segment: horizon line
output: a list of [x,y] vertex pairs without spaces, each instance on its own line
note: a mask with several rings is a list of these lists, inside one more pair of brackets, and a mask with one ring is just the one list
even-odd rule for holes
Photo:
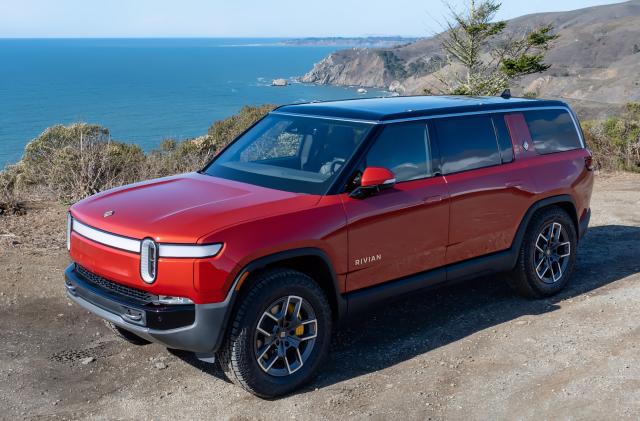
[[54,40],[57,39],[63,40],[74,39],[302,39],[315,38],[326,39],[335,38],[339,39],[378,38],[395,38],[420,39],[429,37],[430,36],[419,35],[355,35],[351,36],[345,35],[327,35],[323,36],[317,35],[291,36],[183,36],[179,35],[175,36],[0,36],[0,40],[10,40],[33,39],[43,40],[48,39]]

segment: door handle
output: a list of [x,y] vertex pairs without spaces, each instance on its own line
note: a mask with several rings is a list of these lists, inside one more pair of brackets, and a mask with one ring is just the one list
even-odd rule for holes
[[443,200],[443,196],[439,195],[433,195],[435,196],[430,196],[423,199],[423,202],[424,204],[435,203],[439,202]]

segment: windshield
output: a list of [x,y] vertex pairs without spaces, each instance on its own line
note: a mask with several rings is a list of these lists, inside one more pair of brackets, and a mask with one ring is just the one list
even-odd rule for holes
[[340,171],[370,130],[371,124],[338,121],[309,117],[270,114],[245,133],[223,152],[203,172],[209,175],[286,191],[324,195]]

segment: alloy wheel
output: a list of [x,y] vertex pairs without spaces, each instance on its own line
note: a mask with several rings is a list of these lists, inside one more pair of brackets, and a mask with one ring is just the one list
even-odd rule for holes
[[571,254],[571,247],[567,231],[559,222],[553,222],[543,227],[536,240],[534,254],[534,263],[536,273],[540,280],[548,284],[552,284],[561,280],[567,268]]
[[255,334],[255,356],[261,369],[268,374],[280,377],[290,375],[302,368],[312,353],[317,335],[318,323],[313,309],[309,302],[301,297],[290,295],[277,300],[267,307],[258,321]]

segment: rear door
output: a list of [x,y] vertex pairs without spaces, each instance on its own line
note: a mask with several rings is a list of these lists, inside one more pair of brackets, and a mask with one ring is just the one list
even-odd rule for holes
[[450,213],[449,236],[445,262],[449,264],[486,254],[504,250],[510,247],[521,219],[528,208],[535,191],[532,178],[525,167],[515,162],[513,148],[503,115],[480,114],[478,115],[435,119],[433,123],[442,160],[442,170],[448,186],[450,195]]
[[426,122],[390,123],[384,128],[367,153],[361,167],[370,166],[385,167],[394,172],[397,180],[395,187],[363,199],[353,199],[346,192],[342,198],[347,217],[349,258],[346,290],[351,291],[381,283],[444,265],[445,252],[448,234],[449,205],[446,183],[435,164]]

